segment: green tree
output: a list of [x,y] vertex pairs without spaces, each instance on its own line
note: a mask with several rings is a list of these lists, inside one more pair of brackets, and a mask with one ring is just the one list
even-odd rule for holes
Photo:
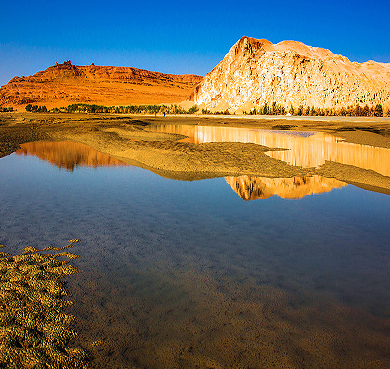
[[200,109],[196,106],[198,105],[194,105],[190,108],[189,108],[188,112],[189,114],[193,114],[199,110]]
[[383,115],[383,108],[381,104],[377,104],[375,108],[374,115],[377,117],[382,117]]
[[370,113],[370,109],[368,105],[366,104],[362,110],[362,116],[369,116]]

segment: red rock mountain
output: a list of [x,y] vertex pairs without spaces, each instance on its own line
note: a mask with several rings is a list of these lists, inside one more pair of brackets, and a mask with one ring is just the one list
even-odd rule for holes
[[271,105],[274,101],[288,109],[292,106],[296,107],[300,105],[318,108],[339,108],[358,104],[372,106],[380,103],[386,108],[390,107],[390,63],[379,63],[372,61],[361,63],[352,62],[342,55],[337,55],[328,50],[316,47],[307,46],[303,43],[292,41],[284,41],[274,45],[265,39],[260,40],[248,37],[243,37],[233,46],[224,58],[204,79],[196,88],[194,95],[194,101],[199,105],[208,109],[237,111],[248,110],[256,106]]
[[197,84],[204,78],[196,75],[180,75],[166,74],[128,67],[97,66],[93,64],[88,66],[77,66],[68,61],[61,64],[57,64],[45,70],[28,77],[15,77],[6,85],[0,87],[0,106],[23,106],[29,103],[40,105],[45,105],[49,108],[64,106],[74,103],[93,103],[107,105],[152,104],[165,103],[177,103],[187,99]]

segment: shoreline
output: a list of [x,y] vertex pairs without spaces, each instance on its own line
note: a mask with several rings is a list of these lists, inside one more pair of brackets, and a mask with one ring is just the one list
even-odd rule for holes
[[145,168],[165,177],[184,180],[192,180],[216,177],[244,175],[273,178],[320,175],[367,188],[378,188],[382,193],[390,194],[390,177],[382,175],[374,171],[336,162],[327,161],[318,168],[293,166],[264,154],[277,148],[248,143],[230,142],[213,142],[201,143],[181,142],[182,135],[169,133],[153,132],[147,129],[152,125],[177,124],[219,127],[237,127],[269,130],[321,132],[335,136],[351,143],[390,149],[390,118],[326,117],[308,117],[260,116],[224,116],[170,115],[166,117],[139,115],[68,113],[1,113],[0,118],[0,158],[15,151],[21,143],[41,140],[48,141],[72,141],[89,145],[98,151],[130,164]]

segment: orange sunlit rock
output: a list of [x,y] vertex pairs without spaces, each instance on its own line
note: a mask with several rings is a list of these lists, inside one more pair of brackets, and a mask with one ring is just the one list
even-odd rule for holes
[[296,110],[299,106],[321,108],[341,108],[358,104],[362,107],[366,104],[370,107],[381,103],[385,109],[390,108],[390,63],[379,63],[372,61],[361,63],[351,62],[345,56],[334,54],[328,50],[322,48],[308,46],[300,42],[292,41],[285,41],[275,44],[263,39],[259,40],[249,37],[242,37],[230,50],[219,64],[205,76],[204,80],[197,86],[194,95],[194,100],[196,104],[204,106],[208,109],[238,111],[249,111],[255,107],[270,105],[274,102],[289,110],[292,105]]
[[177,103],[187,99],[191,94],[195,86],[204,78],[196,75],[182,75],[166,74],[128,67],[98,66],[93,65],[85,66],[77,66],[68,61],[48,68],[29,77],[15,77],[6,85],[0,87],[0,106],[23,106],[30,103],[38,105],[44,105],[48,108],[65,106],[75,103],[92,103],[109,106],[114,105],[147,104]]

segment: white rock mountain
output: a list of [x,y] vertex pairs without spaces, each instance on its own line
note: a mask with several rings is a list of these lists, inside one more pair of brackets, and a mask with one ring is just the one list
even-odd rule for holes
[[328,50],[316,47],[307,46],[301,42],[285,41],[275,44],[263,39],[260,40],[248,37],[243,37],[233,46],[224,58],[204,79],[196,88],[194,92],[194,100],[197,105],[213,110],[247,111],[256,106],[271,105],[274,101],[288,110],[292,106],[297,107],[301,105],[319,108],[339,108],[358,104],[362,106],[367,105],[371,107],[380,104],[386,109],[390,108],[390,63],[379,63],[372,61],[362,63],[352,62],[342,55],[337,55]]

